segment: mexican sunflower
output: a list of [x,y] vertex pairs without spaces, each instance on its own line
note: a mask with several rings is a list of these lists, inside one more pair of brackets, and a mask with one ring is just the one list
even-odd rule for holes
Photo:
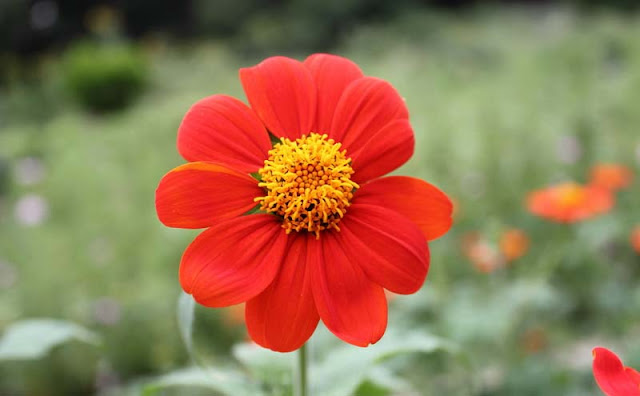
[[401,176],[381,177],[406,162],[414,151],[414,136],[404,100],[388,82],[364,75],[357,65],[345,58],[316,53],[302,62],[284,57],[270,57],[254,67],[240,69],[239,76],[250,106],[229,96],[215,95],[199,100],[186,114],[178,130],[177,149],[188,162],[164,175],[155,193],[158,218],[169,227],[205,229],[184,251],[178,276],[183,289],[199,303],[209,307],[223,307],[246,302],[245,319],[250,337],[259,345],[281,352],[296,350],[311,336],[320,320],[340,339],[361,347],[379,341],[387,326],[387,302],[384,289],[400,294],[415,293],[424,282],[430,264],[427,242],[442,235],[450,228],[452,205],[446,195],[434,186],[419,179]]
[[609,190],[589,185],[585,186],[572,182],[564,182],[539,190],[534,191],[529,194],[527,198],[527,207],[530,212],[541,217],[554,221],[564,223],[571,223],[587,219],[610,210],[614,203],[614,198]]
[[614,191],[628,187],[631,183],[633,179],[633,173],[629,168],[623,165],[608,163],[601,164],[598,164],[592,167],[590,173],[590,184],[599,187]]
[[504,267],[504,259],[498,250],[488,241],[477,232],[468,232],[462,236],[462,252],[476,269],[483,273],[490,273],[500,268]]
[[529,238],[524,231],[516,228],[512,228],[503,232],[500,237],[499,244],[500,250],[506,262],[510,262],[524,256],[528,251],[530,242]]
[[592,350],[593,358],[593,374],[596,381],[601,390],[608,396],[640,396],[640,373],[632,368],[628,367],[624,367],[620,359],[610,350],[601,347],[597,347]]
[[635,251],[639,254],[640,254],[640,225],[639,225],[635,227],[634,228],[631,233],[630,240],[632,246]]

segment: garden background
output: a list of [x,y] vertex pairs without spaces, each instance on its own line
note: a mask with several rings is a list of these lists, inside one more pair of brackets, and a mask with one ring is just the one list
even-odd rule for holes
[[[422,340],[402,351],[376,357],[360,374],[349,370],[372,352],[329,340],[320,331],[312,341],[312,358],[320,362],[326,349],[345,366],[327,382],[348,386],[320,389],[315,394],[404,395],[600,395],[591,373],[591,348],[601,344],[618,352],[627,365],[640,368],[640,246],[635,252],[630,237],[640,218],[638,180],[616,193],[616,205],[606,214],[570,225],[557,224],[530,214],[525,203],[529,192],[563,180],[587,182],[593,165],[617,162],[637,175],[640,164],[640,18],[635,1],[514,2],[341,0],[94,1],[4,0],[0,3],[0,328],[0,395],[64,395],[211,394],[216,387],[185,369],[194,365],[219,369],[220,382],[247,378],[266,394],[288,394],[290,366],[281,357],[242,344],[247,336],[238,310],[196,308],[192,339],[183,335],[190,311],[177,308],[181,289],[176,275],[182,251],[198,232],[165,228],[156,218],[153,193],[162,175],[182,162],[175,148],[176,130],[187,109],[199,99],[218,92],[245,99],[236,71],[277,53],[301,59],[319,50],[345,56],[358,63],[366,74],[389,80],[406,99],[417,140],[413,158],[395,173],[423,177],[450,195],[455,203],[454,225],[448,234],[430,244],[432,256],[430,273],[421,291],[412,296],[390,296],[389,334],[411,334]],[[12,328],[36,317],[69,322],[31,322],[31,331],[61,334],[48,344],[39,336],[26,337],[32,356],[13,354],[7,340]],[[512,256],[505,250],[504,234],[516,228],[521,236]],[[183,339],[192,340],[195,352],[190,354]],[[184,383],[199,381],[201,387],[185,387]],[[309,373],[322,376],[322,365]]]

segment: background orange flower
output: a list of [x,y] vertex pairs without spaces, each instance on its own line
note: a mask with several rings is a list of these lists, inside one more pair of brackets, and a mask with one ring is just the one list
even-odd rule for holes
[[636,226],[632,231],[630,239],[631,240],[631,244],[635,251],[639,254],[640,254],[640,226]]
[[514,228],[513,229],[509,229],[502,233],[499,242],[500,251],[507,262],[515,260],[525,255],[529,248],[530,242],[529,238],[523,230]]
[[633,174],[630,168],[620,164],[608,163],[596,164],[591,168],[590,177],[590,185],[608,189],[614,191],[628,187],[631,183],[633,179]]
[[467,257],[477,271],[485,273],[490,273],[504,266],[504,260],[496,248],[493,246],[477,232],[470,232],[462,236],[462,248],[463,254]]
[[614,203],[614,198],[610,191],[602,188],[581,185],[574,182],[565,182],[531,192],[527,198],[527,207],[530,212],[541,217],[557,222],[570,223],[587,219],[610,210]]

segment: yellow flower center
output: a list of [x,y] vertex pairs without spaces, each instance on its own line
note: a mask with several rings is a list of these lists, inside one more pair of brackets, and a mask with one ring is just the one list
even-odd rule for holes
[[258,171],[262,179],[258,185],[266,190],[266,195],[254,199],[261,204],[260,209],[269,213],[274,213],[282,218],[282,226],[289,234],[292,230],[313,232],[319,239],[320,231],[331,229],[340,230],[338,224],[344,216],[353,196],[353,189],[360,187],[350,179],[354,171],[350,165],[351,159],[346,156],[346,150],[340,150],[341,144],[327,138],[326,134],[311,133],[293,141],[283,137],[269,152],[269,157],[264,163],[264,167]]
[[570,208],[575,206],[581,203],[585,197],[585,192],[584,188],[572,182],[568,182],[563,184],[558,187],[559,203],[564,207]]

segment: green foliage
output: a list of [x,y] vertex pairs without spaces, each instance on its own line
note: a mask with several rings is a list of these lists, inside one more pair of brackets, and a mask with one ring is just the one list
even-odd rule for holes
[[142,91],[146,84],[148,70],[145,60],[140,52],[133,46],[121,43],[106,43],[82,42],[73,46],[66,52],[63,62],[63,71],[66,85],[70,93],[81,105],[90,110],[98,112],[112,111],[122,109],[129,105]]
[[169,373],[154,380],[144,387],[143,396],[152,396],[167,388],[178,387],[182,389],[197,388],[203,388],[215,394],[225,395],[250,396],[260,396],[264,394],[257,385],[253,383],[251,379],[238,370],[225,370],[218,368],[188,368]]
[[0,360],[11,360],[38,359],[43,357],[54,347],[72,340],[76,340],[92,344],[98,344],[99,337],[94,333],[76,324],[64,321],[51,319],[30,319],[14,323],[6,329],[0,341]]
[[[458,352],[457,347],[444,339],[421,332],[400,333],[391,331],[377,344],[366,349],[362,349],[340,343],[321,326],[309,343],[314,358],[310,365],[310,386],[312,394],[328,394],[337,396],[354,394],[367,395],[385,395],[392,391],[406,391],[411,389],[411,385],[404,381],[388,366],[384,363],[397,357],[417,353],[431,354],[438,351]],[[244,343],[234,345],[232,354],[242,368],[235,365],[196,367],[183,369],[172,372],[151,381],[145,388],[145,395],[150,395],[162,389],[172,387],[195,387],[204,388],[226,395],[288,395],[292,393],[291,370],[295,361],[295,353],[276,353],[252,344]],[[194,348],[192,335],[195,316],[195,306],[192,297],[183,293],[178,300],[178,319],[180,330],[193,361],[198,361],[198,357],[192,352]]]
[[[233,39],[237,46],[248,53],[294,52],[303,49],[310,51],[326,51],[334,46],[337,41],[351,33],[354,26],[378,19],[388,20],[404,11],[418,8],[418,2],[414,0],[397,0],[392,2],[377,0],[327,0],[285,1],[267,6],[261,1],[242,0],[238,1],[223,0],[213,3],[205,1],[197,1],[195,19],[200,21],[199,25],[218,28],[227,27],[226,31],[234,33]],[[218,20],[224,17],[225,21],[221,23],[206,23],[210,20]],[[230,11],[224,14],[224,10]]]
[[[23,25],[28,13],[29,3],[24,0],[8,0],[0,2],[0,53],[4,52],[14,44],[12,41],[16,39],[15,32],[20,29],[24,29]],[[0,66],[0,82],[5,77],[1,72],[3,71]],[[1,58],[0,60],[0,65],[2,65]]]
[[[390,332],[376,345],[363,349],[340,343],[323,328],[319,328],[310,343],[312,353],[315,357],[310,365],[310,393],[315,394],[338,396],[359,395],[385,395],[392,391],[411,391],[411,385],[401,379],[391,366],[384,364],[396,358],[417,353],[432,354],[439,351],[457,352],[457,348],[446,340],[421,332],[402,333]],[[177,387],[195,387],[204,388],[226,395],[292,395],[291,372],[295,358],[295,353],[277,353],[262,348],[254,344],[235,344],[232,354],[242,367],[234,365],[200,368],[195,367],[177,370],[151,381],[145,388],[145,395],[151,395],[164,388]],[[178,304],[184,306],[180,311],[189,310],[181,300]],[[179,317],[189,317],[185,312],[179,312]],[[186,324],[183,329],[189,331],[190,326]]]
[[10,170],[8,160],[0,155],[0,198],[7,193],[9,189]]

